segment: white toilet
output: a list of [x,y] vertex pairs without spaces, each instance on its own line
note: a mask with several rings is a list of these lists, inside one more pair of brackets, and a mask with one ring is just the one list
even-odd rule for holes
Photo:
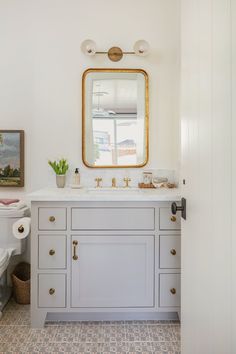
[[26,239],[20,240],[14,237],[12,230],[12,226],[14,222],[23,217],[30,215],[30,209],[26,206],[21,209],[17,210],[13,210],[9,208],[9,210],[0,210],[0,318],[1,316],[1,311],[7,302],[11,293],[10,288],[7,287],[7,280],[6,271],[12,256],[21,254],[25,252],[25,247]]

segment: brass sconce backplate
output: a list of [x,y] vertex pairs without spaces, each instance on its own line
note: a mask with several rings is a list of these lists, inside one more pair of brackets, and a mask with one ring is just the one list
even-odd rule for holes
[[121,48],[117,47],[113,47],[109,49],[108,54],[109,59],[114,62],[117,62],[121,60],[123,56],[123,50],[122,52]]

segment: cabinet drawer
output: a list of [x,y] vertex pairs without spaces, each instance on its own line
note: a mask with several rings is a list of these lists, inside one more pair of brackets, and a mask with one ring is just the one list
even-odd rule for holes
[[66,236],[62,235],[39,235],[39,268],[42,269],[50,269],[66,268]]
[[154,230],[155,226],[155,219],[154,208],[117,208],[72,208],[72,230]]
[[181,252],[181,237],[179,236],[160,236],[160,244],[159,253],[160,265],[159,263],[160,268],[180,268],[181,266],[181,260],[180,256]]
[[56,231],[62,230],[66,230],[66,208],[59,208],[55,207],[53,208],[41,207],[43,208],[39,208],[39,230],[58,230]]
[[160,226],[160,230],[180,230],[181,226],[180,218],[180,214],[178,212],[176,215],[172,215],[171,211],[171,207],[161,207],[159,210],[159,216]]
[[66,306],[66,300],[65,302],[66,296],[65,297],[66,285],[66,275],[64,274],[39,274],[38,279],[39,284],[38,288],[39,290],[38,299],[39,307],[55,307],[62,308]]
[[179,307],[180,305],[180,274],[160,274],[159,293],[159,303],[160,307]]

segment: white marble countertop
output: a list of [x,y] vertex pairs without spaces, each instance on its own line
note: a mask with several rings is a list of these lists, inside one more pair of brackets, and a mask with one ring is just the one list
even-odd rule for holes
[[116,201],[152,201],[156,202],[163,201],[180,201],[181,198],[180,189],[176,188],[172,189],[162,188],[157,189],[153,189],[123,188],[112,189],[110,188],[100,188],[102,189],[88,188],[75,189],[69,188],[46,188],[39,190],[32,193],[27,196],[31,202],[38,201],[38,202],[43,201],[43,202],[56,201],[66,202],[71,201],[75,202],[84,201],[109,201],[107,202]]

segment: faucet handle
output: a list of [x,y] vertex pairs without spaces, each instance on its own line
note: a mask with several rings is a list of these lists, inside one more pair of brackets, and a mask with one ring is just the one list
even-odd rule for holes
[[125,187],[128,188],[126,187],[130,187],[129,184],[129,183],[131,180],[131,178],[127,177],[126,177],[123,179],[125,183]]
[[100,188],[101,187],[100,182],[102,182],[102,178],[98,177],[96,179],[95,177],[96,184],[96,188]]

